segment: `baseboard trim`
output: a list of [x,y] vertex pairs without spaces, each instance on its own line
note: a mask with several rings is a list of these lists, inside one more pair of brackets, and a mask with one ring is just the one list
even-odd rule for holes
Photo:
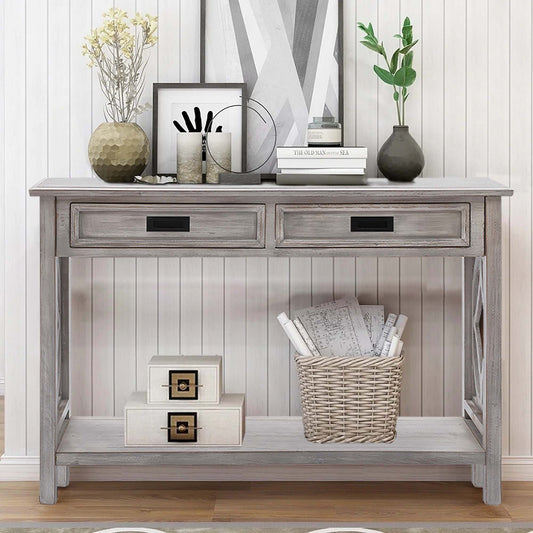
[[533,457],[527,456],[512,456],[502,458],[502,479],[505,481],[533,481]]
[[39,481],[39,457],[35,456],[8,456],[4,454],[4,455],[0,457],[0,481]]
[[[227,466],[211,467],[170,467],[162,466],[115,466],[71,467],[71,480],[80,481],[169,481],[187,479],[193,479],[199,481],[465,481],[470,479],[470,468],[466,466],[423,466],[419,465],[399,466],[317,466],[313,465],[281,467],[271,466],[267,468],[258,466],[240,467]],[[0,457],[0,481],[39,481],[39,458],[27,456],[5,456]],[[533,481],[533,457],[504,457],[502,463],[502,480],[507,481]]]
[[5,378],[0,378],[0,396],[5,396]]

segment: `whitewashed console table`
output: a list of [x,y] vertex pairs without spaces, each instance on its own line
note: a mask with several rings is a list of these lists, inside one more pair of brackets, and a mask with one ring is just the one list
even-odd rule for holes
[[[41,265],[41,402],[40,501],[48,505],[57,502],[57,487],[68,485],[70,465],[185,465],[405,464],[472,465],[472,483],[483,488],[483,499],[488,505],[501,503],[501,198],[513,192],[488,179],[421,179],[407,185],[372,179],[368,186],[353,187],[281,186],[266,183],[260,186],[172,185],[161,187],[131,184],[107,184],[96,179],[46,179],[31,189],[29,194],[40,197]],[[69,394],[69,299],[68,258],[74,256],[97,257],[122,256],[243,256],[361,256],[459,256],[464,258],[464,417],[399,418],[397,439],[391,444],[315,444],[305,441],[300,420],[251,420],[247,425],[244,445],[239,448],[164,449],[124,448],[123,419],[98,420],[70,418]]]

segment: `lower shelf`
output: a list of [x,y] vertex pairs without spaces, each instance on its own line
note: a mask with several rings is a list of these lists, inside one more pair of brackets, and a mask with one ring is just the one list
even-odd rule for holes
[[222,465],[339,464],[361,465],[366,464],[446,464],[451,465],[484,463],[485,452],[461,417],[401,417],[398,422],[398,435],[394,442],[389,444],[316,444],[305,440],[301,419],[297,417],[247,417],[246,422],[246,431],[243,445],[239,447],[190,447],[179,449],[164,447],[124,447],[124,422],[122,418],[73,417],[69,422],[56,454],[57,464],[66,466],[83,465],[152,465],[156,464],[179,465]]

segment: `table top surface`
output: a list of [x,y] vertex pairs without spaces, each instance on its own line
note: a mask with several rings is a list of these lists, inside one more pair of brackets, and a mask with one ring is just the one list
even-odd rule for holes
[[410,183],[391,182],[383,178],[369,178],[368,184],[353,186],[326,186],[310,185],[296,186],[278,185],[273,182],[264,182],[259,185],[176,184],[162,185],[153,185],[133,183],[108,183],[98,178],[46,178],[28,190],[31,196],[95,196],[116,194],[147,197],[160,195],[205,194],[221,195],[268,196],[290,195],[315,196],[337,194],[373,196],[393,195],[420,196],[458,195],[465,196],[512,196],[513,190],[493,180],[486,178],[418,178]]

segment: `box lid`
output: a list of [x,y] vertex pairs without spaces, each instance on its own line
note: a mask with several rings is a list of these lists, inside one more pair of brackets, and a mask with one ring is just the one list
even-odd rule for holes
[[245,394],[225,394],[221,396],[220,403],[217,404],[194,401],[188,401],[152,403],[148,404],[146,391],[138,391],[131,394],[126,403],[125,409],[150,409],[174,411],[180,411],[189,409],[193,410],[210,409],[208,410],[225,409],[237,409],[242,408],[244,401]]
[[183,365],[192,366],[216,366],[221,365],[222,359],[221,355],[197,355],[193,356],[187,355],[156,355],[151,358],[148,364],[150,366],[161,366],[166,367]]

